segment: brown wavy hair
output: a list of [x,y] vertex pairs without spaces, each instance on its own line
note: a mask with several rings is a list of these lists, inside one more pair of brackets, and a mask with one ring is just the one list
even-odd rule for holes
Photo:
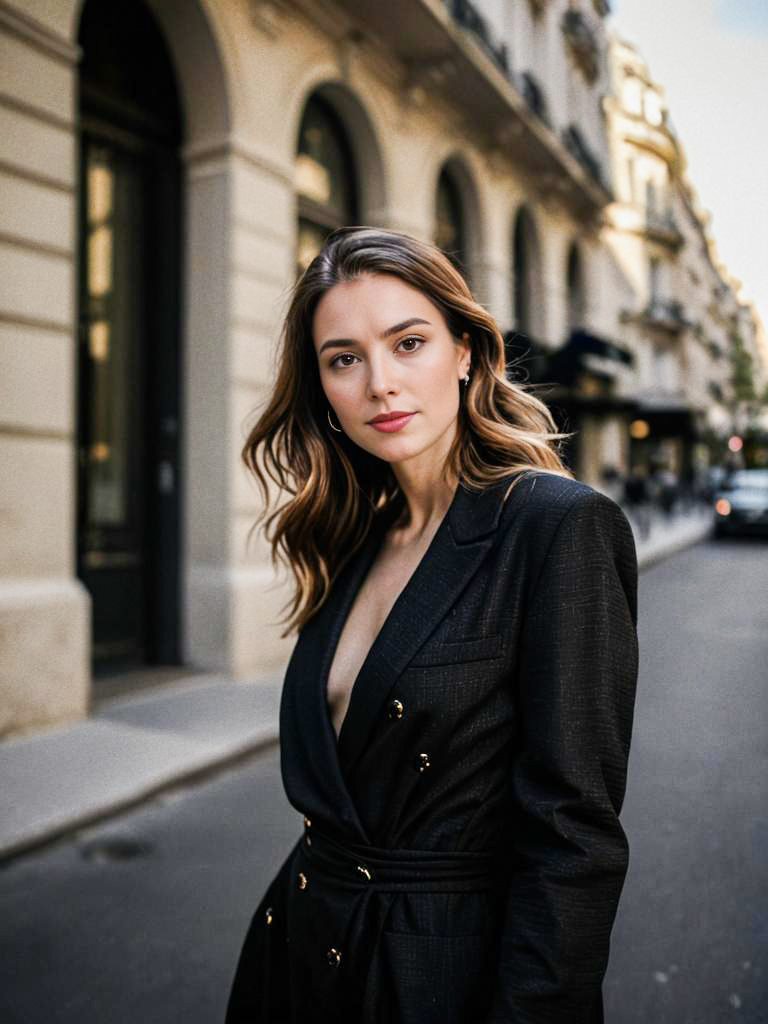
[[[294,627],[299,630],[325,601],[338,574],[364,541],[375,521],[395,522],[408,506],[390,464],[374,456],[328,425],[328,402],[322,388],[312,333],[313,314],[321,297],[337,283],[379,273],[394,275],[423,293],[440,310],[455,341],[468,333],[471,347],[471,379],[467,388],[462,384],[457,436],[446,458],[444,472],[470,489],[480,490],[522,470],[537,470],[574,478],[561,459],[561,443],[572,434],[558,433],[550,409],[532,393],[533,385],[509,378],[503,337],[494,319],[474,298],[463,276],[437,246],[401,232],[371,227],[346,227],[334,230],[294,286],[280,339],[277,375],[272,390],[242,449],[242,458],[261,489],[265,507],[247,535],[266,519],[264,530],[275,569],[282,560],[294,574],[297,589],[288,605],[286,636]],[[291,497],[270,513],[269,478]],[[509,489],[522,477],[517,473]]]

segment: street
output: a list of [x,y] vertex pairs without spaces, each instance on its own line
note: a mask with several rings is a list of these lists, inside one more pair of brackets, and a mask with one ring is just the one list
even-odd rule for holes
[[630,866],[613,935],[611,961],[605,983],[606,1020],[612,1024],[712,1024],[735,1020],[758,1024],[768,1021],[767,951],[768,947],[768,875],[765,852],[768,847],[768,670],[768,546],[759,540],[737,539],[696,544],[640,574],[639,636],[641,663],[627,792],[622,819],[630,841]]
[[[630,841],[630,867],[613,934],[611,959],[604,986],[607,1024],[716,1024],[737,1019],[748,1024],[767,1023],[768,878],[766,669],[768,649],[768,545],[757,540],[705,541],[645,570],[640,577],[640,671],[628,788],[622,819]],[[0,868],[0,1018],[4,1024],[167,1024],[213,1024],[222,1020],[231,977],[250,916],[270,879],[301,830],[301,816],[286,803],[280,782],[278,753],[275,748],[207,780],[163,794],[141,807]]]
[[286,802],[280,782],[278,756],[274,750],[196,786],[169,792],[132,812],[89,829],[42,852],[12,862],[0,871],[0,1021],[4,1024],[211,1024],[223,1020],[228,988],[250,916],[270,878],[301,831],[301,818]]

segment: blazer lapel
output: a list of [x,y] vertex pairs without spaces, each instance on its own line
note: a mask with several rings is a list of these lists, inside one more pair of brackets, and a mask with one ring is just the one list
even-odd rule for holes
[[[338,760],[344,774],[348,774],[365,747],[370,732],[387,696],[402,672],[466,587],[493,543],[502,507],[502,498],[511,480],[507,479],[480,492],[472,492],[459,484],[447,513],[418,566],[399,595],[368,653],[352,689],[348,708],[338,739]],[[377,544],[347,583],[343,597],[335,607],[332,635],[327,638],[327,651],[320,677],[324,705],[327,673],[348,611],[378,548]]]
[[327,601],[302,629],[286,669],[280,711],[281,768],[286,792],[290,800],[294,793],[297,801],[311,796],[311,803],[324,810],[331,819],[338,818],[357,833],[357,840],[367,844],[368,840],[344,781],[339,764],[336,734],[330,717],[327,699],[326,681],[343,626],[355,597],[374,559],[383,532],[378,524],[371,531],[361,547],[338,577]]
[[352,688],[349,704],[337,742],[327,703],[327,679],[340,636],[354,600],[377,553],[384,532],[378,523],[337,579],[329,599],[301,631],[286,670],[280,712],[281,765],[286,794],[295,806],[313,806],[352,829],[358,842],[369,843],[345,780],[366,745],[367,739],[389,691],[408,664],[468,584],[494,540],[509,477],[481,492],[473,492],[459,485],[445,517],[423,557],[394,604],[367,655]]

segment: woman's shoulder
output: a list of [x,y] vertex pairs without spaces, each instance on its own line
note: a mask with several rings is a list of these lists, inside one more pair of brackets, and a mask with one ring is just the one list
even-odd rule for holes
[[512,475],[506,501],[512,500],[517,510],[523,509],[534,515],[547,513],[557,516],[578,503],[592,500],[611,499],[590,485],[571,477],[541,468],[532,468]]
[[621,532],[632,531],[622,508],[613,498],[585,482],[541,469],[532,469],[525,472],[509,493],[507,500],[506,518],[510,526],[514,523],[521,529],[531,532],[543,540],[551,537],[564,520],[586,522],[589,526],[607,522]]

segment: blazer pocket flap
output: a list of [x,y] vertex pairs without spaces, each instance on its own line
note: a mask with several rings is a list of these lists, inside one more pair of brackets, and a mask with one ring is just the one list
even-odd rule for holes
[[413,667],[426,667],[435,665],[454,664],[495,658],[502,652],[503,634],[497,633],[481,636],[428,641],[408,664]]

